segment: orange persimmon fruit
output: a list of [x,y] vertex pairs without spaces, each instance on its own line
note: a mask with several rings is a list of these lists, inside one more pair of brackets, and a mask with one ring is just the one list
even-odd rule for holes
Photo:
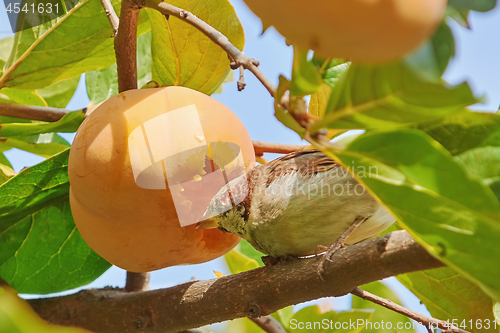
[[[236,159],[226,158],[225,171],[229,181],[254,166],[255,160],[252,142],[244,126],[234,113],[221,103],[202,93],[183,87],[168,87],[126,91],[110,98],[95,109],[83,122],[76,135],[70,153],[68,170],[70,183],[70,200],[72,212],[77,228],[88,245],[106,260],[126,270],[137,272],[145,272],[176,265],[202,263],[223,255],[239,242],[239,237],[214,229],[196,229],[195,222],[201,219],[212,197],[222,185],[204,177],[214,170],[214,161],[202,153],[214,145],[236,147]],[[189,225],[181,226],[182,218],[191,219]],[[185,154],[193,144],[195,153]],[[180,153],[172,155],[173,150]]]
[[397,59],[415,48],[431,35],[442,19],[447,5],[447,0],[312,0],[308,1],[296,0],[244,0],[250,9],[260,18],[265,26],[274,26],[290,43],[306,49],[312,49],[322,56],[326,57],[341,58],[353,61],[372,63],[384,62]]

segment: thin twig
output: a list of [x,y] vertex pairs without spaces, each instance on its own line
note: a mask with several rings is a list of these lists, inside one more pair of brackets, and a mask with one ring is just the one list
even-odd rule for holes
[[[0,116],[6,116],[34,120],[42,121],[53,122],[60,120],[63,116],[72,111],[73,110],[62,109],[49,107],[45,107],[26,105],[13,104],[5,103],[0,103]],[[85,114],[86,108],[82,109]]]
[[[253,73],[256,78],[261,82],[273,98],[275,96],[277,89],[275,85],[271,82],[259,68],[259,62],[249,57],[233,45],[226,36],[190,12],[159,0],[136,0],[143,3],[137,3],[141,6],[155,9],[165,15],[170,15],[178,18],[191,25],[203,33],[226,52],[230,60],[230,67],[234,69],[243,67]],[[304,98],[296,98],[295,105],[303,104],[302,108],[289,107],[289,94],[284,94],[280,101],[280,105],[287,109],[300,125],[307,129],[314,121],[306,111],[307,107]],[[238,91],[244,88],[241,71],[238,83]],[[319,133],[320,136],[324,136],[324,133]]]
[[276,89],[275,85],[270,81],[258,67],[260,62],[250,58],[237,48],[220,32],[190,12],[167,3],[156,0],[142,0],[142,6],[155,9],[165,15],[175,16],[196,28],[207,36],[216,44],[222,48],[238,66],[242,66],[254,74],[256,78],[260,81],[272,96],[274,96]]
[[264,331],[268,333],[286,333],[286,331],[281,324],[281,323],[271,316],[261,316],[263,317],[253,318],[247,317],[252,321]]
[[425,326],[428,330],[436,326],[444,330],[448,330],[452,332],[459,333],[468,333],[468,331],[463,330],[452,325],[449,322],[441,320],[425,315],[418,313],[393,302],[393,301],[378,296],[363,290],[357,287],[350,293],[365,300],[368,300],[374,303],[401,314],[406,316],[416,321]]
[[237,83],[238,92],[239,91],[245,90],[244,89],[246,85],[244,75],[244,68],[241,64],[239,67],[239,79]]
[[[246,69],[253,73],[256,78],[263,84],[272,97],[275,97],[277,88],[265,75],[259,68],[259,61],[249,57],[233,45],[226,36],[190,12],[159,0],[139,0],[141,6],[155,9],[165,15],[169,15],[174,16],[191,25],[203,33],[226,52],[230,60],[230,67],[233,69],[240,68],[240,79],[237,83],[239,91],[243,90],[245,84],[241,68]],[[283,103],[285,109],[287,109],[289,95],[285,94],[280,102]],[[295,116],[294,113],[290,112]]]
[[106,15],[110,23],[113,30],[113,37],[117,35],[118,31],[119,23],[119,19],[110,1],[111,0],[101,0],[101,3],[105,10]]
[[290,144],[272,143],[260,141],[253,141],[252,140],[256,156],[261,156],[265,153],[272,153],[285,154],[306,149],[312,146],[306,145],[294,145]]

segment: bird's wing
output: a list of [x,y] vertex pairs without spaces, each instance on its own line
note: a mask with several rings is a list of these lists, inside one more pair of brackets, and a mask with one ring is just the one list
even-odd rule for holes
[[317,150],[303,150],[291,153],[274,160],[263,166],[266,170],[267,177],[266,186],[267,187],[276,179],[284,176],[288,174],[300,173],[303,177],[313,176],[321,172],[326,172],[332,169],[341,166],[323,153]]
[[248,195],[237,205],[242,212],[242,215],[245,221],[249,219],[253,194],[256,189],[262,186],[266,188],[275,180],[288,174],[293,174],[299,172],[304,176],[313,176],[321,172],[326,172],[336,167],[340,167],[340,165],[318,150],[303,150],[290,153],[263,165],[252,168],[246,175],[246,179],[242,177],[239,181],[247,181]]

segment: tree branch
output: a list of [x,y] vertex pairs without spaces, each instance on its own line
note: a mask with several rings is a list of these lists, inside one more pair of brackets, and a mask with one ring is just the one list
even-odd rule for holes
[[113,31],[113,36],[116,36],[118,31],[119,23],[119,19],[110,1],[111,0],[101,0],[102,5],[105,10],[106,15],[112,27]]
[[[50,122],[54,122],[60,119],[69,112],[73,112],[71,110],[48,107],[33,106],[29,105],[24,105],[4,103],[0,103],[0,116],[6,116],[32,120],[45,121]],[[81,111],[86,112],[86,107]]]
[[119,92],[133,89],[137,89],[137,63],[136,59],[137,39],[137,30],[139,14],[139,7],[131,0],[123,0],[121,8],[119,24],[119,32],[116,37],[114,45],[117,63],[118,79]]
[[349,246],[336,252],[332,258],[333,262],[326,264],[323,275],[324,283],[318,275],[318,260],[314,258],[292,260],[234,275],[226,276],[211,280],[190,282],[170,288],[145,292],[126,293],[122,291],[110,290],[92,290],[82,291],[74,295],[28,301],[38,314],[44,319],[56,324],[82,327],[98,333],[136,333],[140,327],[143,332],[160,333],[177,332],[214,323],[247,316],[256,317],[267,315],[287,306],[324,297],[338,297],[349,293],[357,286],[396,275],[421,270],[442,267],[442,263],[428,254],[426,250],[413,240],[406,231],[397,231],[378,238]]
[[290,144],[272,143],[260,141],[253,141],[252,140],[256,156],[261,156],[265,153],[270,153],[287,154],[296,151],[307,149],[310,145],[294,145]]
[[[165,15],[168,15],[176,17],[193,26],[203,33],[224,50],[233,61],[232,68],[237,68],[241,66],[254,74],[256,78],[260,81],[273,97],[277,88],[274,85],[264,74],[258,67],[260,62],[250,58],[232,44],[230,42],[227,37],[205,22],[190,12],[177,7],[165,2],[157,0],[138,0],[142,1],[141,6],[155,9]],[[241,77],[240,75],[239,85],[240,87]]]
[[416,321],[425,326],[427,329],[432,331],[432,327],[438,327],[444,330],[457,333],[469,333],[469,332],[453,326],[448,322],[441,320],[422,314],[418,313],[393,302],[391,300],[380,297],[369,292],[363,290],[359,288],[355,288],[351,293],[356,296],[382,306],[386,308],[401,314]]

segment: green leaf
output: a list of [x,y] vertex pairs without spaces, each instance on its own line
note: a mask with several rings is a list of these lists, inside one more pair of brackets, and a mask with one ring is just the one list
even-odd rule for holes
[[[412,322],[408,317],[393,311],[369,301],[364,300],[353,295],[352,302],[352,308],[359,309],[373,309],[374,311],[371,321],[373,323],[380,323],[383,321],[387,324],[382,328],[377,328],[369,325],[362,331],[368,333],[392,333],[396,331],[402,333],[406,333],[415,332]],[[361,286],[359,288],[376,295],[388,299],[400,305],[401,305],[401,302],[395,293],[388,287],[381,282],[377,281]],[[398,327],[398,323],[401,323],[400,327]],[[387,325],[391,325],[389,329]]]
[[151,33],[150,31],[138,37],[137,44],[137,56],[138,88],[144,85],[152,80],[152,69],[151,46]]
[[0,59],[6,62],[9,57],[11,51],[14,44],[14,38],[13,36],[9,36],[4,38],[0,40]]
[[232,274],[237,274],[246,271],[254,269],[260,267],[256,260],[250,258],[246,256],[239,251],[235,249],[231,250],[231,251],[224,255],[224,258],[229,269]]
[[500,236],[500,204],[490,189],[477,178],[469,175],[459,163],[454,160],[450,154],[428,136],[416,130],[398,130],[390,132],[376,132],[366,133],[351,143],[345,151],[337,151],[331,155],[346,164],[363,168],[366,172],[366,177],[360,179],[383,203],[397,218],[402,226],[433,255],[469,279],[480,284],[490,296],[500,300],[500,282],[497,278],[500,274],[500,248],[496,245]]
[[314,64],[307,59],[308,54],[308,50],[304,50],[294,46],[294,52],[292,72],[292,76],[290,84],[290,94],[294,96],[304,96],[312,94],[318,90],[322,81],[322,78],[318,70]]
[[340,59],[325,59],[314,56],[311,61],[317,68],[322,78],[324,83],[328,84],[332,88],[334,88],[340,78],[346,71],[350,67],[350,62]]
[[[15,148],[45,157],[49,157],[66,149],[70,144],[64,139],[56,133],[52,132],[51,133],[31,134],[37,131],[30,131],[29,128],[40,128],[37,126],[45,124],[41,122],[18,118],[0,116],[0,152]],[[7,137],[1,137],[3,129],[7,128],[6,134],[14,134],[13,136]],[[5,159],[0,159],[0,163],[8,165],[5,157],[2,153],[1,156]],[[22,130],[16,132],[15,128],[21,128]],[[26,125],[32,125],[26,129]]]
[[500,302],[499,304],[498,302],[494,304],[493,310],[494,316],[498,324],[500,324]]
[[445,15],[448,16],[453,19],[458,23],[465,28],[469,29],[468,17],[469,15],[469,10],[464,10],[460,9],[460,10],[450,5],[448,5],[446,9]]
[[15,176],[16,173],[15,172],[11,167],[11,166],[3,164],[0,160],[0,185],[2,184],[14,176]]
[[469,28],[468,19],[470,11],[477,11],[484,12],[488,11],[492,9],[496,6],[496,0],[479,0],[475,1],[463,0],[449,0],[447,8],[446,15],[456,20],[460,24],[466,28]]
[[352,333],[361,332],[372,316],[374,310],[352,310],[340,312],[332,311],[322,312],[318,305],[314,305],[312,306],[306,307],[296,312],[290,319],[289,331],[293,333],[297,332],[320,333],[330,333],[335,332]]
[[0,40],[0,78],[3,73],[3,68],[10,54],[13,45],[14,39],[13,35]]
[[225,322],[225,325],[221,327],[214,326],[209,328],[209,330],[202,332],[219,333],[235,332],[242,333],[265,333],[263,330],[248,318],[239,318]]
[[400,230],[402,230],[404,229],[399,226],[398,225],[397,220],[396,223],[393,224],[389,227],[383,231],[378,234],[378,237],[382,236],[389,233]]
[[[89,98],[92,104],[96,105],[104,101],[117,94],[118,94],[118,86],[117,65],[115,63],[110,66],[103,69],[93,71],[86,73],[86,85]],[[137,60],[138,82],[138,87],[142,86],[151,80],[151,32],[146,32],[138,37],[137,42]]]
[[[451,269],[447,267],[437,269],[405,274],[397,276],[397,279],[407,287],[412,293],[416,295],[425,306],[434,318],[438,318],[442,320],[448,321],[458,327],[464,320],[465,327],[459,326],[470,332],[498,332],[493,322],[494,318],[492,310],[493,303],[491,298],[482,291],[479,287]],[[482,323],[481,327],[475,325],[478,320]],[[468,321],[472,320],[473,325]],[[489,322],[489,330],[487,327]]]
[[444,117],[461,111],[464,107],[477,101],[466,83],[451,88],[443,83],[438,84],[421,80],[416,76],[404,65],[398,62],[379,66],[352,64],[346,72],[337,83],[332,93],[323,119],[311,126],[309,131],[313,133],[323,128],[342,129],[371,129],[408,126],[415,123],[438,120]]
[[28,119],[14,117],[4,116],[0,116],[0,124],[13,123],[32,123],[35,121]]
[[43,143],[43,138],[41,143],[35,142],[29,142],[15,137],[9,138],[0,138],[0,149],[4,151],[14,148],[26,151],[46,158],[58,153],[59,153],[68,148],[68,145],[66,145],[54,142]]
[[431,122],[418,125],[417,128],[425,132],[449,151],[453,155],[459,154],[476,147],[493,146],[500,147],[500,115],[497,114],[472,112],[464,110],[458,114],[443,119],[439,122]]
[[[0,80],[0,88],[5,86],[26,89],[38,89],[50,86],[57,82],[77,76],[88,71],[107,67],[115,62],[112,33],[112,29],[100,1],[92,0],[82,0],[66,14],[33,28],[24,30],[16,33],[14,43],[14,48],[7,63],[3,74]],[[113,0],[114,5],[118,4],[119,0]]]
[[139,89],[144,89],[159,88],[159,84],[157,82],[153,81],[150,81],[140,87]]
[[72,217],[69,202],[69,185],[67,171],[67,163],[69,154],[67,150],[30,168],[25,169],[5,183],[0,186],[0,253],[0,275],[8,284],[21,293],[45,294],[74,288],[89,283],[106,271],[111,265],[90,249],[77,230]]
[[270,315],[280,322],[287,332],[289,331],[289,326],[290,320],[294,314],[294,310],[293,306],[289,306],[279,310],[272,314]]
[[[151,21],[152,37],[153,80],[163,85],[172,85],[188,87],[210,95],[220,86],[230,69],[227,53],[197,29],[175,17],[171,17],[167,20],[165,16],[153,9],[147,9]],[[189,11],[225,35],[235,47],[242,50],[244,45],[244,38],[243,29],[237,17],[231,4],[226,0],[173,0],[168,3]]]
[[7,159],[3,153],[6,150],[2,149],[2,147],[0,144],[0,164],[1,164],[11,169],[13,168],[11,164],[8,159]]
[[326,109],[332,90],[335,86],[340,78],[349,67],[350,63],[340,59],[324,59],[316,57],[313,57],[312,62],[318,69],[323,81],[320,85],[319,89],[311,95],[309,106],[309,113],[317,117],[323,117],[325,113]]
[[422,78],[422,79],[439,83],[447,67],[450,60],[455,55],[455,47],[453,35],[448,25],[444,22],[439,25],[431,39],[430,39],[417,50],[412,53],[403,60],[414,73]]
[[116,62],[110,66],[103,69],[93,71],[86,73],[85,77],[86,81],[87,93],[89,97],[91,103],[94,105],[98,104],[110,98],[118,93],[117,68]]
[[76,132],[79,126],[84,119],[86,115],[80,110],[69,113],[65,115],[58,121],[49,123],[47,122],[19,123],[8,123],[0,125],[0,137],[12,137],[26,135],[31,135],[40,133],[57,132]]
[[23,104],[28,105],[43,106],[47,106],[47,104],[44,100],[36,91],[32,90],[24,90],[12,88],[2,88],[0,91],[0,102],[2,103]]
[[449,0],[448,3],[449,5],[454,7],[458,9],[478,11],[483,12],[488,11],[492,9],[496,6],[496,0],[476,0],[472,1],[468,0]]
[[494,147],[489,146],[485,147],[481,147],[469,150],[455,157],[457,161],[461,162],[470,175],[472,175],[482,179],[484,184],[490,187],[490,188],[496,196],[499,201],[500,199],[500,147]]
[[20,298],[9,288],[4,286],[0,286],[0,332],[5,333],[88,333],[92,333],[84,329],[59,326],[55,326],[44,321],[39,317],[28,303]]
[[151,25],[148,13],[144,10],[141,10],[139,14],[139,22],[137,31],[137,35],[138,37],[150,31],[151,31]]
[[70,145],[68,141],[67,141],[58,134],[53,132],[49,132],[51,133],[46,133],[36,134],[24,136],[18,136],[14,137],[14,138],[25,141],[31,143],[39,144],[44,143],[56,143],[66,147],[66,148],[70,147]]
[[223,92],[223,88],[225,83],[230,83],[234,81],[234,71],[229,71],[223,82],[217,88],[214,92],[213,94],[219,94]]
[[76,76],[76,77],[58,82],[51,86],[38,90],[37,92],[46,102],[48,106],[58,108],[65,108],[69,102],[72,98],[78,86],[80,79],[80,75]]
[[326,109],[331,93],[332,89],[329,85],[325,83],[321,83],[320,88],[315,93],[311,95],[309,106],[309,113],[314,116],[319,117],[323,117],[325,113]]
[[243,238],[242,241],[239,243],[237,247],[240,252],[247,257],[252,259],[256,261],[260,267],[264,266],[264,263],[262,262],[262,258],[264,254],[255,249],[252,245],[245,240]]

